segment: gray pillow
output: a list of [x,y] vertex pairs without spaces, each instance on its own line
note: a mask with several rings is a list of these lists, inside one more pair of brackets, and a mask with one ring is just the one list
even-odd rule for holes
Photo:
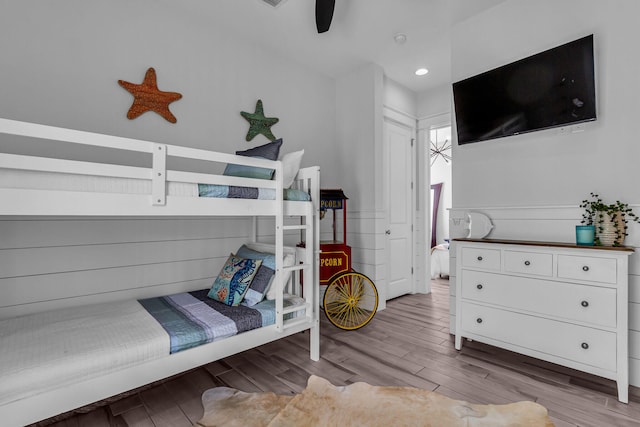
[[282,138],[270,142],[270,143],[242,151],[236,151],[235,154],[238,155],[253,157],[260,157],[265,158],[271,160],[277,160],[279,155],[280,148],[283,142]]

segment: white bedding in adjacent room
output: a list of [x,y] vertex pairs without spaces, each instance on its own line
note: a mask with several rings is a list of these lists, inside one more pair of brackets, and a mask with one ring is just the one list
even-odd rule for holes
[[168,335],[150,314],[135,300],[128,300],[45,312],[0,321],[0,405],[23,398],[36,392],[40,393],[66,385],[169,355],[170,344]]
[[450,273],[449,272],[449,243],[445,243],[436,246],[431,249],[431,278],[434,279],[440,277],[448,277]]

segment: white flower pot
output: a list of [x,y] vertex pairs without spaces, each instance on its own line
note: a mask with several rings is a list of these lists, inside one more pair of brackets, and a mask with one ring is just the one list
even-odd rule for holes
[[602,246],[614,246],[614,244],[621,245],[623,244],[625,237],[625,224],[623,214],[618,212],[616,218],[615,223],[610,214],[603,212],[597,212],[595,219],[595,235]]

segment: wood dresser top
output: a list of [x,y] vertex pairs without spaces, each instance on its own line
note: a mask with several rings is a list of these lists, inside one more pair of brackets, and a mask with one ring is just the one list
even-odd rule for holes
[[578,245],[570,243],[562,242],[529,241],[525,240],[488,239],[458,238],[456,238],[452,241],[485,243],[502,244],[510,244],[532,246],[541,246],[579,249],[606,250],[613,251],[634,252],[634,247],[620,246],[615,247],[611,246],[594,246]]

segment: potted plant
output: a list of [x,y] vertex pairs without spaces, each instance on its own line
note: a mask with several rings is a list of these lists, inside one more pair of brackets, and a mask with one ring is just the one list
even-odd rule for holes
[[583,200],[579,207],[584,208],[581,224],[594,226],[595,230],[595,244],[605,246],[621,246],[624,240],[627,235],[628,221],[634,221],[640,223],[640,219],[632,210],[628,204],[617,201],[611,204],[605,204],[598,194],[590,193],[590,199]]

